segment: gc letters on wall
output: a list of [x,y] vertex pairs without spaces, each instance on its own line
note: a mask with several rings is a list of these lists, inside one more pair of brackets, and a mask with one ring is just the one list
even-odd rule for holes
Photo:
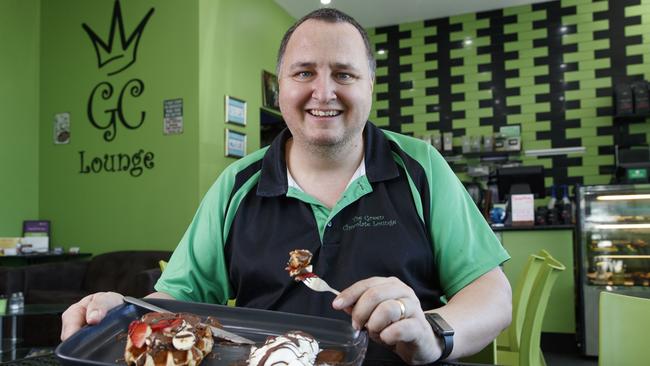
[[[100,36],[90,25],[83,23],[82,27],[91,40],[97,59],[97,67],[102,73],[106,73],[107,80],[101,81],[91,90],[87,103],[87,116],[90,123],[94,128],[103,131],[102,137],[107,142],[114,141],[118,133],[118,123],[127,130],[136,130],[144,124],[147,112],[143,110],[138,113],[127,115],[124,110],[134,110],[133,104],[137,104],[137,100],[145,92],[145,84],[143,80],[134,77],[123,83],[115,82],[112,77],[125,71],[136,62],[139,43],[145,28],[154,12],[154,8],[150,9],[144,16],[130,34],[125,31],[123,18],[119,0],[115,0],[109,32],[105,37]],[[134,153],[119,153],[93,157],[86,157],[85,151],[79,151],[80,165],[80,173],[84,174],[104,172],[128,172],[132,177],[141,176],[143,168],[150,169],[154,168],[154,154],[140,149]]]

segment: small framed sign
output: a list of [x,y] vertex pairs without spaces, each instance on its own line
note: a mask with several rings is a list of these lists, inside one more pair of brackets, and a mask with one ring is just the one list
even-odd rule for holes
[[246,155],[246,135],[243,133],[237,132],[226,128],[226,136],[225,143],[226,151],[225,153],[227,157],[233,157],[240,158]]
[[246,102],[240,99],[229,96],[225,96],[225,115],[226,122],[228,122],[244,126],[246,123]]

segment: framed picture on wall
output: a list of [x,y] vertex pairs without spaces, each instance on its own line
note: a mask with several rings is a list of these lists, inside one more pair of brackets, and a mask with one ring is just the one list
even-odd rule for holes
[[266,108],[273,109],[279,111],[279,89],[277,77],[273,74],[267,71],[263,70],[262,73],[262,86],[263,106]]
[[226,129],[225,150],[226,148],[225,154],[227,157],[231,157],[240,158],[246,155],[246,134],[242,133],[228,129]]
[[244,126],[246,123],[246,102],[243,100],[229,96],[225,96],[225,118],[226,122],[227,122]]

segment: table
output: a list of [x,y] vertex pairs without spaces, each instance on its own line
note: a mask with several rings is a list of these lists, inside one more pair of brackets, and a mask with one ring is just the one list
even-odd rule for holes
[[[0,315],[0,362],[11,361],[26,356],[29,350],[19,348],[21,339],[21,335],[18,329],[18,317],[32,315],[57,314],[61,314],[66,310],[69,305],[65,304],[26,304],[22,309],[14,311],[6,311]],[[10,318],[11,326],[11,335],[8,339],[4,339],[4,318]]]
[[48,253],[31,253],[29,254],[24,254],[9,256],[0,256],[0,266],[12,267],[36,264],[56,262],[72,261],[87,258],[93,255],[90,253],[64,253],[60,254]]

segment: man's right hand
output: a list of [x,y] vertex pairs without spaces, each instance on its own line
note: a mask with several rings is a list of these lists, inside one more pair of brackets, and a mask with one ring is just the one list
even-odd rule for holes
[[78,302],[70,306],[62,315],[62,325],[61,340],[64,341],[85,325],[93,325],[98,323],[104,318],[108,311],[123,303],[121,294],[113,292],[99,292],[87,296]]

